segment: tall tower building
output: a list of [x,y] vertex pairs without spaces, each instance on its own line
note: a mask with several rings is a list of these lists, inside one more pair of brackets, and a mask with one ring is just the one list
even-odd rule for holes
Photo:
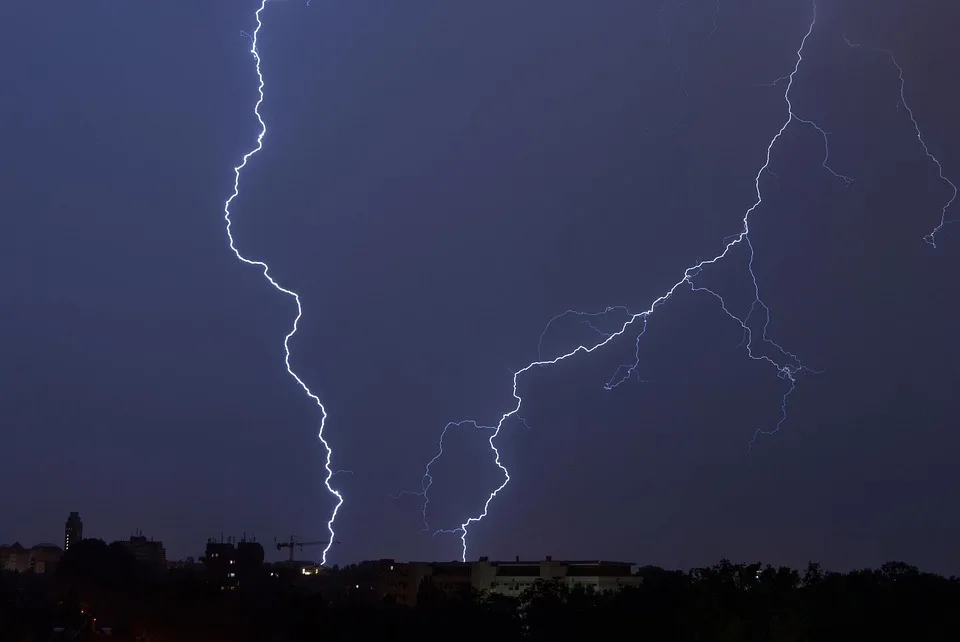
[[78,512],[71,512],[65,524],[65,543],[64,550],[69,550],[72,544],[79,542],[83,537],[83,524]]

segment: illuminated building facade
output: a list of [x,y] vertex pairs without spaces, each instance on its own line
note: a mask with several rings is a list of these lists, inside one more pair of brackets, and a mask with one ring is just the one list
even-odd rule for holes
[[16,542],[11,546],[0,546],[0,571],[44,574],[53,573],[63,554],[63,550],[52,544],[40,544],[28,549]]
[[486,557],[474,562],[431,563],[427,562],[390,563],[383,568],[382,588],[384,596],[388,596],[398,603],[410,606],[417,604],[422,584],[426,581],[435,590],[447,597],[468,598],[472,595],[485,593],[517,597],[540,581],[559,582],[569,589],[582,588],[599,592],[613,591],[639,584],[640,578],[633,573],[632,563],[597,560],[554,560],[548,555],[544,560],[524,561],[518,557],[513,561],[491,561]]

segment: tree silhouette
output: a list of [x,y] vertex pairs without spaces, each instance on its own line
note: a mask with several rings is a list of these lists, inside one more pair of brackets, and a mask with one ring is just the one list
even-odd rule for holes
[[[665,642],[823,642],[880,639],[921,641],[960,640],[960,581],[923,572],[900,561],[842,574],[824,571],[813,562],[801,573],[789,568],[721,561],[716,565],[680,572],[645,566],[636,573],[636,585],[606,594],[563,581],[539,581],[516,598],[485,592],[461,596],[452,585],[439,587],[428,579],[419,586],[417,607],[410,608],[381,600],[375,563],[344,568],[307,581],[263,578],[227,592],[198,572],[177,571],[160,578],[142,571],[124,549],[88,539],[70,548],[54,577],[0,574],[0,641],[49,640],[54,622],[75,622],[77,617],[96,617],[116,626],[118,640],[148,639],[152,642],[314,642],[321,639],[343,640],[402,639],[434,640],[493,639],[502,642],[598,638],[607,635]],[[358,594],[360,580],[368,582]]]

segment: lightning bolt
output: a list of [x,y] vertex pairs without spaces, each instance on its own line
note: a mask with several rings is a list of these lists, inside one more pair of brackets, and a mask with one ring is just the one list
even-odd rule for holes
[[288,373],[316,404],[320,411],[321,417],[318,436],[326,452],[325,465],[326,474],[324,484],[328,492],[336,498],[336,504],[327,525],[329,540],[322,553],[322,564],[326,564],[327,555],[335,540],[334,524],[339,510],[344,501],[340,492],[333,488],[330,482],[335,473],[348,471],[334,471],[331,465],[332,457],[332,450],[324,435],[327,413],[323,403],[294,371],[290,364],[291,354],[289,342],[296,333],[302,316],[301,297],[294,291],[283,287],[271,276],[268,264],[262,261],[249,259],[242,255],[236,247],[231,230],[232,224],[230,206],[239,193],[240,174],[252,157],[262,150],[267,128],[260,112],[260,108],[265,98],[264,93],[265,82],[261,67],[261,59],[258,47],[258,39],[262,24],[261,15],[269,0],[262,0],[255,14],[256,27],[251,34],[243,34],[250,39],[250,54],[254,57],[256,74],[258,79],[258,97],[253,110],[260,127],[254,148],[243,156],[240,164],[234,168],[235,178],[232,195],[224,202],[224,216],[230,248],[238,259],[244,263],[261,268],[264,278],[278,291],[292,298],[296,302],[297,311],[291,330],[284,338],[285,364]]
[[[465,420],[458,422],[449,422],[444,428],[439,439],[438,450],[437,454],[426,464],[424,474],[421,480],[421,491],[416,492],[412,491],[402,491],[395,495],[390,495],[391,498],[398,499],[403,496],[417,496],[423,498],[421,513],[424,527],[423,532],[429,531],[430,527],[427,518],[427,511],[430,501],[428,492],[434,481],[431,472],[431,468],[434,463],[442,457],[444,453],[443,446],[444,439],[449,429],[469,425],[478,430],[496,430],[495,426],[482,426],[471,420]],[[455,532],[449,530],[439,531],[440,532]],[[525,420],[519,419],[525,423]]]
[[546,325],[541,333],[538,343],[537,355],[539,360],[543,358],[543,342],[548,332],[554,323],[568,316],[577,316],[581,318],[582,323],[599,335],[607,337],[611,334],[598,329],[594,324],[593,318],[605,316],[615,311],[625,312],[629,317],[630,313],[628,308],[624,306],[607,306],[604,311],[595,313],[588,313],[571,309],[554,316]]
[[915,134],[927,158],[934,163],[937,169],[939,178],[948,185],[952,193],[950,197],[942,207],[940,221],[933,230],[923,237],[924,241],[936,248],[936,236],[946,225],[957,221],[947,219],[947,212],[957,198],[958,188],[945,174],[941,162],[930,150],[922,135],[918,122],[911,107],[905,98],[906,84],[903,70],[892,50],[874,47],[863,47],[859,44],[851,41],[847,36],[843,35],[844,40],[848,47],[855,49],[862,48],[886,54],[897,71],[899,83],[899,102],[905,109],[913,126]]
[[[461,538],[463,562],[467,560],[467,538],[470,526],[481,521],[487,516],[492,502],[511,481],[510,473],[501,461],[501,453],[494,444],[506,422],[512,418],[522,419],[519,415],[523,400],[518,391],[518,379],[531,369],[551,366],[580,354],[589,354],[611,343],[636,325],[640,325],[636,338],[637,349],[634,363],[620,366],[604,387],[611,391],[635,373],[640,360],[639,343],[654,312],[668,301],[684,286],[717,299],[723,312],[741,328],[748,358],[769,364],[786,383],[786,389],[781,399],[781,417],[771,429],[755,429],[751,444],[760,436],[776,433],[787,419],[787,403],[796,388],[798,375],[803,372],[818,373],[802,364],[798,357],[769,338],[770,309],[762,300],[754,266],[755,250],[750,236],[750,216],[764,203],[760,182],[764,174],[770,172],[772,150],[790,125],[798,122],[812,128],[822,137],[825,153],[821,166],[849,186],[853,179],[835,171],[829,165],[829,134],[814,121],[800,117],[795,112],[791,97],[795,77],[803,61],[803,52],[817,22],[817,2],[813,0],[810,22],[795,54],[796,61],[792,70],[772,85],[785,81],[784,100],[787,110],[786,120],[768,143],[764,162],[754,178],[756,201],[743,214],[741,231],[725,239],[722,251],[712,258],[699,261],[684,270],[682,277],[641,312],[631,312],[617,331],[607,334],[601,333],[602,339],[592,344],[581,344],[572,350],[550,359],[539,358],[513,373],[512,397],[515,401],[513,407],[502,414],[488,440],[495,464],[503,474],[504,481],[489,494],[479,515],[468,517],[458,528],[437,530],[434,534],[457,533]],[[705,269],[727,258],[739,247],[747,252],[747,270],[753,285],[754,299],[747,314],[742,317],[731,311],[721,295],[713,290],[696,284],[695,279]],[[429,502],[428,491],[433,481],[428,469],[444,453],[440,451],[428,464],[422,491],[416,494],[424,498],[423,511],[426,524],[426,507]],[[588,319],[626,308],[609,307],[602,313],[582,313],[570,310],[552,319],[546,327],[565,315],[578,315]],[[762,314],[762,325],[757,333],[752,324],[757,314]],[[453,424],[448,424],[443,433]]]

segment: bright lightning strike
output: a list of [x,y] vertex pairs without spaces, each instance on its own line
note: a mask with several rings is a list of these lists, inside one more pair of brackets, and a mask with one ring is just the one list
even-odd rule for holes
[[[421,491],[417,492],[411,491],[402,491],[396,495],[390,495],[394,499],[409,495],[421,497],[423,500],[421,514],[424,527],[423,532],[429,531],[429,524],[427,520],[427,510],[430,502],[428,492],[434,481],[431,472],[432,465],[444,455],[443,442],[448,430],[452,428],[458,428],[465,425],[471,426],[479,430],[496,430],[496,427],[490,426],[480,426],[474,421],[468,420],[457,422],[450,422],[444,428],[441,434],[438,445],[438,453],[426,464],[424,474],[421,480]],[[507,472],[504,467],[503,472]]]
[[952,193],[950,197],[942,207],[940,222],[922,239],[936,249],[936,236],[946,225],[957,221],[947,219],[947,212],[958,196],[958,188],[950,179],[945,176],[943,168],[939,160],[930,150],[922,135],[920,128],[913,111],[905,97],[906,86],[903,69],[891,50],[873,47],[863,47],[859,44],[853,42],[844,35],[844,41],[851,48],[863,48],[886,54],[898,72],[899,88],[899,104],[903,105],[913,126],[917,138],[927,158],[934,163],[937,169],[939,178],[948,185]]
[[576,316],[581,317],[582,323],[599,335],[605,338],[611,334],[604,332],[596,327],[592,319],[598,317],[603,317],[613,312],[618,311],[625,313],[630,317],[631,314],[626,306],[607,306],[603,312],[593,313],[587,313],[570,309],[553,317],[546,325],[539,338],[537,354],[538,359],[543,359],[543,341],[553,324],[563,318],[569,316]]
[[344,501],[342,495],[332,487],[330,482],[335,473],[349,471],[334,471],[331,466],[332,449],[324,437],[324,431],[327,414],[322,402],[293,370],[290,364],[291,356],[289,342],[296,333],[303,313],[299,294],[280,285],[270,275],[268,265],[264,262],[246,258],[236,248],[231,231],[232,226],[230,205],[238,195],[241,172],[247,165],[249,160],[263,148],[263,140],[266,134],[267,128],[259,110],[264,100],[264,78],[261,69],[261,59],[258,48],[258,37],[262,27],[261,14],[269,0],[261,0],[260,6],[255,13],[256,27],[251,34],[243,34],[250,39],[251,46],[249,50],[255,61],[255,68],[258,81],[258,98],[254,107],[254,113],[260,126],[255,147],[242,157],[242,162],[234,168],[235,178],[233,192],[224,204],[224,216],[230,248],[239,260],[247,264],[262,268],[263,275],[272,286],[282,293],[293,298],[297,308],[291,331],[284,337],[285,363],[287,371],[311,399],[315,402],[321,413],[321,418],[318,436],[326,452],[325,469],[327,474],[324,483],[327,490],[337,501],[327,525],[329,536],[328,542],[322,553],[322,564],[326,564],[327,555],[335,540],[334,523],[339,510]]
[[[582,353],[592,353],[623,335],[639,321],[636,358],[632,364],[621,366],[604,386],[609,390],[617,387],[635,373],[639,363],[639,342],[647,327],[648,320],[656,309],[670,300],[681,286],[686,285],[694,292],[703,292],[716,298],[725,313],[742,328],[747,355],[751,359],[768,363],[787,384],[781,403],[782,416],[772,429],[756,429],[751,444],[760,436],[776,433],[787,419],[787,400],[795,390],[798,376],[801,372],[816,372],[803,365],[797,357],[769,338],[770,309],[762,300],[754,267],[754,249],[750,236],[750,216],[764,202],[760,182],[763,175],[770,172],[772,150],[791,124],[796,122],[813,127],[822,138],[825,152],[821,165],[831,174],[849,185],[853,179],[835,171],[829,165],[829,134],[812,120],[802,118],[796,114],[790,96],[795,77],[803,60],[803,51],[817,23],[817,3],[813,0],[811,20],[796,52],[796,62],[791,72],[774,83],[786,81],[784,99],[787,109],[787,119],[768,143],[764,162],[755,176],[756,201],[744,214],[740,232],[724,240],[723,250],[713,258],[699,261],[685,270],[680,280],[652,302],[646,310],[636,313],[627,312],[628,316],[617,331],[607,334],[600,332],[602,339],[590,345],[582,344],[570,351],[551,359],[539,358],[513,373],[513,408],[503,413],[488,440],[495,464],[503,473],[504,481],[490,493],[479,515],[467,518],[458,528],[438,530],[434,533],[458,533],[462,543],[462,560],[467,560],[467,537],[470,526],[486,517],[492,502],[511,480],[510,473],[502,463],[495,441],[507,420],[514,417],[522,421],[519,415],[523,400],[518,391],[518,378],[531,369],[553,365]],[[710,289],[695,285],[695,278],[706,268],[723,260],[738,247],[745,247],[748,253],[748,270],[754,289],[754,300],[747,315],[741,318],[731,311],[721,295]],[[424,521],[426,526],[426,509],[429,502],[428,492],[433,482],[429,467],[443,454],[442,447],[427,466],[420,493],[411,493],[422,497]],[[750,325],[752,317],[759,312],[764,316],[759,336],[762,345],[755,348],[756,333]],[[626,308],[611,308],[601,313],[591,314],[568,311],[552,319],[546,327],[564,315],[580,315],[586,319]],[[448,425],[443,429],[466,423],[477,426],[476,422],[467,421]]]

